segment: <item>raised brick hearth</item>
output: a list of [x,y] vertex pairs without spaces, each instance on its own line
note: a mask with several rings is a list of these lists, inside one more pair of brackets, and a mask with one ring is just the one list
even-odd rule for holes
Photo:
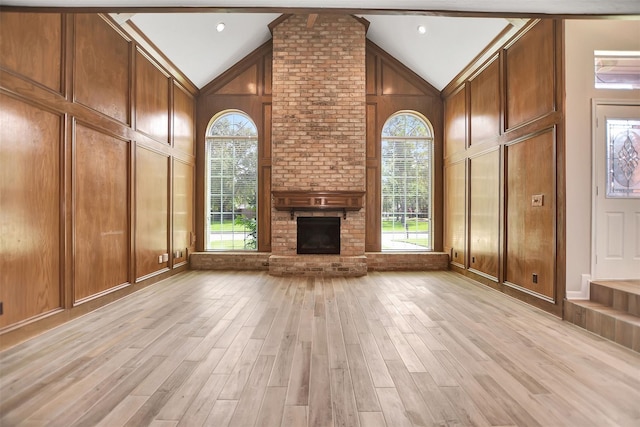
[[273,275],[358,276],[364,275],[371,271],[417,271],[444,270],[448,269],[448,254],[437,252],[395,252],[391,253],[369,252],[363,256],[345,257],[333,255],[277,256],[270,253],[250,252],[198,252],[190,254],[190,267],[195,270],[268,270]]

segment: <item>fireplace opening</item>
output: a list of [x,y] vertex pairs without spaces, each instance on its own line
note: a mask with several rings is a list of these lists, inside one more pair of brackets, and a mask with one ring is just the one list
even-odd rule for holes
[[340,254],[340,217],[297,217],[297,254]]

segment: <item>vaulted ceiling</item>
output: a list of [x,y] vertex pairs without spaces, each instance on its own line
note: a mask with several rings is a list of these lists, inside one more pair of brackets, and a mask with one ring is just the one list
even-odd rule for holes
[[[399,60],[440,91],[506,27],[522,25],[526,16],[556,15],[581,17],[595,15],[640,15],[640,0],[532,0],[528,1],[498,0],[325,0],[194,0],[187,1],[163,0],[0,0],[2,6],[50,7],[91,8],[100,12],[111,12],[113,17],[120,22],[129,20],[179,68],[196,86],[201,88],[270,38],[269,24],[283,13],[319,13],[326,12],[351,13],[370,21],[367,37]],[[216,31],[217,23],[225,23],[225,31]],[[420,34],[417,28],[422,25],[427,32]]]
[[[223,72],[271,37],[268,26],[279,14],[266,13],[262,14],[200,14],[145,14],[134,15],[131,20],[171,61],[189,77],[196,86],[201,87]],[[402,62],[435,87],[441,89],[485,47],[509,23],[503,18],[465,18],[389,15],[360,15],[370,22],[368,38]],[[218,22],[225,22],[225,30],[218,33],[215,28]],[[417,32],[418,25],[424,25],[428,32],[422,35]]]

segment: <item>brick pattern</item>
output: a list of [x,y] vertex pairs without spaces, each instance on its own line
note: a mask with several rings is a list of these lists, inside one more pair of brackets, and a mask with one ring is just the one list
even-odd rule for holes
[[368,271],[417,271],[448,270],[448,254],[436,252],[426,253],[368,253],[358,256],[320,255],[283,256],[273,255],[269,253],[251,252],[195,252],[190,255],[190,265],[193,270],[268,270],[272,275],[283,276],[293,275],[314,276],[359,276],[366,275]]
[[198,270],[268,270],[269,266],[269,259],[270,253],[250,252],[193,252],[189,258],[191,269]]
[[[364,191],[366,183],[365,176],[366,99],[365,90],[365,30],[363,24],[350,16],[320,15],[311,29],[307,27],[307,15],[292,15],[273,29],[272,162],[272,191]],[[341,220],[341,257],[356,257],[364,254],[365,236],[365,215],[362,211],[349,212],[346,220]],[[289,213],[273,210],[272,215],[272,253],[277,256],[296,256],[296,220],[291,220]],[[342,215],[335,212],[317,212],[312,215]],[[295,215],[310,216],[310,212],[300,212]]]
[[440,252],[418,253],[405,252],[401,253],[381,253],[367,252],[366,257],[368,271],[420,271],[447,270],[449,263],[449,254]]
[[333,276],[348,277],[355,277],[367,275],[367,264],[365,256],[345,257],[334,255],[315,255],[283,256],[271,255],[269,262],[269,274],[277,276],[320,276],[329,277]]

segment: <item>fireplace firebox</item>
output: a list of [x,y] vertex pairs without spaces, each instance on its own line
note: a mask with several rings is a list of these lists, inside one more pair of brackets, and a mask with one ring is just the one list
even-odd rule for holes
[[340,254],[340,217],[297,217],[297,254]]

